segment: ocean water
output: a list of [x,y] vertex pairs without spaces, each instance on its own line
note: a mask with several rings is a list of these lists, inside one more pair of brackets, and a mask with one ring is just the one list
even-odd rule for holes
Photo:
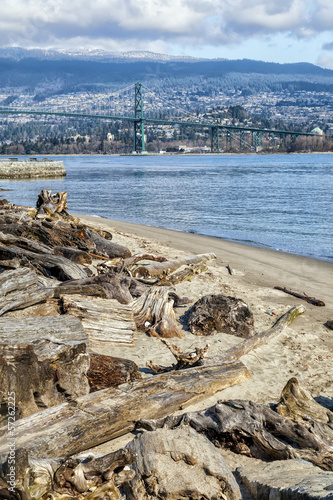
[[53,192],[68,190],[69,212],[103,216],[108,218],[202,234],[317,258],[333,262],[333,155],[325,154],[304,155],[241,155],[153,156],[60,156],[55,158],[63,160],[67,174],[65,179],[26,181],[0,181],[0,187],[12,190],[2,194],[11,201],[20,204],[34,206],[41,188],[49,189]]

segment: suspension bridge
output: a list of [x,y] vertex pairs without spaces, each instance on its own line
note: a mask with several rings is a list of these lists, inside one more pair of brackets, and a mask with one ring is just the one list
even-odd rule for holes
[[208,131],[211,139],[211,152],[220,153],[222,138],[226,150],[231,150],[236,143],[239,150],[244,151],[248,149],[256,151],[263,146],[264,136],[273,150],[276,145],[285,149],[287,144],[292,144],[300,136],[315,136],[315,133],[252,127],[253,126],[239,126],[219,123],[214,120],[210,121],[199,120],[186,110],[182,110],[188,115],[186,119],[164,119],[145,116],[144,109],[143,84],[137,83],[126,87],[118,92],[112,93],[119,95],[123,90],[127,91],[134,88],[134,113],[130,116],[121,116],[105,112],[101,113],[93,112],[95,106],[91,106],[89,111],[85,109],[80,111],[75,110],[61,109],[57,106],[39,107],[35,106],[23,107],[12,105],[0,107],[0,115],[22,115],[78,118],[87,118],[99,120],[129,122],[133,124],[133,152],[143,155],[146,151],[145,127],[152,125],[177,127],[190,127]]

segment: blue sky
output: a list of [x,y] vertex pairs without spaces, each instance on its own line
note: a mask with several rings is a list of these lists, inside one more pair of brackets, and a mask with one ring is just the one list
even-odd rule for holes
[[188,55],[198,57],[238,59],[247,58],[278,62],[309,62],[333,69],[333,0],[139,0],[27,0],[2,0],[0,6],[0,46],[9,46],[71,49],[82,48],[97,48],[109,51],[145,50],[175,55]]

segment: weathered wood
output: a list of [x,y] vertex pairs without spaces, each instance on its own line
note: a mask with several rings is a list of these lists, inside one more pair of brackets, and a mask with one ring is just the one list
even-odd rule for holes
[[234,271],[229,264],[226,266],[226,267],[230,275],[234,275]]
[[22,265],[29,263],[45,275],[54,277],[61,281],[72,280],[86,278],[87,274],[86,270],[73,262],[63,257],[49,254],[38,254],[12,245],[5,247],[0,247],[0,266],[2,259],[6,260],[15,258],[19,259]]
[[86,347],[84,343],[73,345],[56,344],[47,340],[36,340],[29,344],[14,344],[11,338],[11,343],[5,344],[0,344],[0,400],[1,409],[0,418],[7,421],[9,402],[13,400],[7,396],[15,394],[15,421],[20,417],[25,417],[46,408],[89,394],[89,387],[87,376],[90,361],[90,357],[86,352]]
[[125,447],[134,451],[138,458],[131,466],[135,474],[134,478],[124,486],[125,497],[140,500],[149,500],[201,499],[240,500],[242,497],[238,486],[229,467],[219,452],[207,438],[187,426],[173,430],[161,429],[154,432],[146,432],[138,436]]
[[35,272],[27,268],[20,268],[18,269],[6,271],[0,274],[0,315],[2,315],[8,311],[22,308],[44,301],[53,296],[53,290],[45,287],[39,279]]
[[109,240],[102,237],[96,231],[86,228],[85,233],[88,237],[90,239],[95,243],[97,250],[103,254],[107,255],[109,258],[120,257],[124,258],[131,257],[131,252],[127,247],[117,244]]
[[179,270],[169,275],[164,275],[160,277],[157,283],[161,286],[171,286],[175,285],[184,281],[190,281],[194,275],[207,270],[207,262],[203,262],[198,264],[193,264],[190,266]]
[[59,255],[64,257],[78,264],[84,265],[85,264],[91,264],[92,262],[92,258],[90,254],[81,250],[75,248],[69,247],[64,247],[56,246],[58,247],[54,247],[54,255]]
[[161,340],[169,349],[176,359],[177,363],[170,367],[166,367],[159,365],[157,365],[150,361],[146,365],[155,373],[162,373],[174,370],[186,369],[194,366],[198,366],[206,355],[210,347],[207,345],[203,348],[196,347],[194,352],[183,353],[179,347],[173,344],[162,338]]
[[121,384],[134,381],[142,378],[137,365],[132,361],[128,359],[114,357],[97,354],[91,354],[89,370],[87,374],[91,392],[94,392],[111,387],[116,387]]
[[4,314],[2,318],[16,318],[37,317],[58,316],[62,313],[58,304],[58,300],[54,299],[50,299],[45,302],[26,307],[26,308],[13,311],[9,311]]
[[326,326],[332,330],[333,330],[333,320],[330,320],[326,321]]
[[176,260],[169,260],[165,262],[157,263],[150,263],[145,265],[141,265],[134,269],[133,270],[133,276],[145,277],[152,276],[157,276],[165,274],[169,274],[175,271],[179,268],[184,265],[197,264],[216,258],[215,254],[211,253],[207,254],[194,255]]
[[20,237],[10,234],[5,233],[0,231],[0,242],[6,245],[14,245],[20,248],[31,251],[36,253],[47,254],[52,254],[52,250],[48,246],[38,242],[39,241],[29,239],[22,236]]
[[289,326],[296,317],[303,313],[306,309],[304,305],[299,305],[293,307],[280,317],[271,328],[263,332],[258,333],[252,337],[241,342],[237,345],[229,349],[224,353],[222,355],[209,358],[205,358],[204,363],[206,365],[212,363],[233,361],[250,352],[254,349],[266,343],[280,334],[285,328]]
[[241,300],[234,297],[226,296],[221,294],[215,295],[211,294],[200,298],[190,309],[187,314],[187,320],[190,331],[196,335],[211,335],[219,331],[244,338],[249,338],[255,335],[253,314],[245,303]]
[[182,339],[183,335],[180,324],[176,321],[176,317],[173,308],[174,300],[169,297],[170,292],[175,292],[169,287],[162,287],[154,286],[146,291],[143,295],[133,302],[132,307],[134,315],[134,319],[138,329],[144,329],[150,336],[165,337],[178,337]]
[[41,193],[38,196],[36,204],[37,214],[44,213],[48,214],[51,213],[55,213],[62,214],[66,216],[69,215],[67,211],[68,208],[67,203],[67,191],[59,192],[52,195],[50,190],[42,189]]
[[72,316],[68,315],[61,316],[16,318],[0,318],[0,344],[20,344],[31,343],[42,338],[55,343],[73,345],[83,343],[89,346],[89,340],[80,321]]
[[[185,406],[199,401],[209,397],[216,392],[248,379],[250,375],[246,367],[241,362],[203,367],[198,367],[150,377],[143,380],[113,388],[92,393],[77,400],[76,404],[63,404],[53,407],[21,420],[16,424],[16,447],[28,450],[30,456],[49,458],[67,456],[84,451],[133,430],[137,420],[144,418],[158,418],[168,415]],[[0,462],[6,458],[8,451],[8,428],[3,426],[0,430]]]
[[92,296],[104,298],[108,298],[108,295],[102,285],[94,284],[84,284],[82,285],[72,281],[68,281],[62,283],[54,289],[54,297],[59,298],[63,295],[77,295]]
[[16,495],[9,496],[14,489],[10,483],[10,459],[4,464],[2,469],[3,473],[0,479],[0,498],[12,500],[47,499],[67,500],[71,498],[94,500],[108,499],[113,500],[120,500],[121,496],[119,489],[124,483],[132,479],[135,473],[127,468],[136,459],[135,452],[129,449],[117,451],[104,456],[94,453],[85,456],[47,460],[31,458],[25,449],[16,450],[15,469]]
[[61,283],[57,289],[57,294],[61,293],[61,289],[65,286],[66,293],[70,294],[70,287],[74,287],[76,291],[78,286],[95,285],[102,287],[106,294],[107,298],[111,299],[115,299],[122,304],[127,304],[133,302],[133,297],[142,295],[141,294],[146,290],[147,286],[137,283],[135,279],[123,275],[119,273],[108,272],[104,274],[99,275],[80,280],[74,280],[69,282]]
[[151,421],[143,420],[139,421],[137,427],[153,431],[159,428],[173,429],[183,425],[189,425],[199,432],[204,434],[217,445],[226,447],[237,453],[264,460],[287,460],[295,458],[309,461],[325,470],[333,470],[333,447],[311,428],[300,424],[295,424],[290,420],[279,415],[274,411],[266,406],[248,400],[237,400],[220,401],[215,405],[205,410]]
[[284,287],[284,288],[277,286],[273,288],[279,290],[296,297],[306,301],[307,302],[313,305],[320,306],[325,306],[325,303],[321,300],[319,300],[313,297],[310,297],[305,294],[301,294],[297,292],[295,292]]
[[88,298],[83,296],[64,295],[61,296],[64,312],[76,317],[81,321],[85,331],[87,333],[91,347],[99,347],[114,343],[118,345],[125,344],[123,345],[134,346],[133,342],[135,327],[131,305],[121,304],[115,300],[92,297]]

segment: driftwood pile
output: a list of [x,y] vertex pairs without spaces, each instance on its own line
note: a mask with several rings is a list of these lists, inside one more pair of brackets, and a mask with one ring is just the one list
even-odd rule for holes
[[[278,405],[270,408],[248,401],[222,401],[205,411],[173,416],[176,411],[252,377],[240,357],[276,336],[306,309],[302,306],[293,307],[267,331],[255,333],[253,314],[244,303],[233,297],[208,295],[192,305],[186,316],[189,330],[195,334],[210,335],[221,330],[245,339],[219,357],[208,357],[209,346],[185,353],[167,339],[185,335],[173,308],[192,303],[192,298],[180,297],[173,286],[207,269],[207,261],[214,258],[213,254],[195,255],[173,261],[153,254],[132,255],[129,249],[113,242],[111,233],[88,228],[67,212],[67,194],[41,190],[35,210],[7,204],[0,207],[0,461],[0,499],[24,500],[85,498],[91,500],[209,498],[237,500],[241,498],[239,487],[216,447],[226,446],[239,453],[268,460],[304,458],[325,470],[332,470],[332,414],[318,404],[292,379],[284,390]],[[177,363],[166,367],[149,363],[153,375],[143,378],[136,364],[129,360],[92,353],[93,348],[113,345],[133,346],[138,332],[162,339],[175,357]],[[124,449],[104,456],[83,452],[136,429],[151,430],[140,434]]]

